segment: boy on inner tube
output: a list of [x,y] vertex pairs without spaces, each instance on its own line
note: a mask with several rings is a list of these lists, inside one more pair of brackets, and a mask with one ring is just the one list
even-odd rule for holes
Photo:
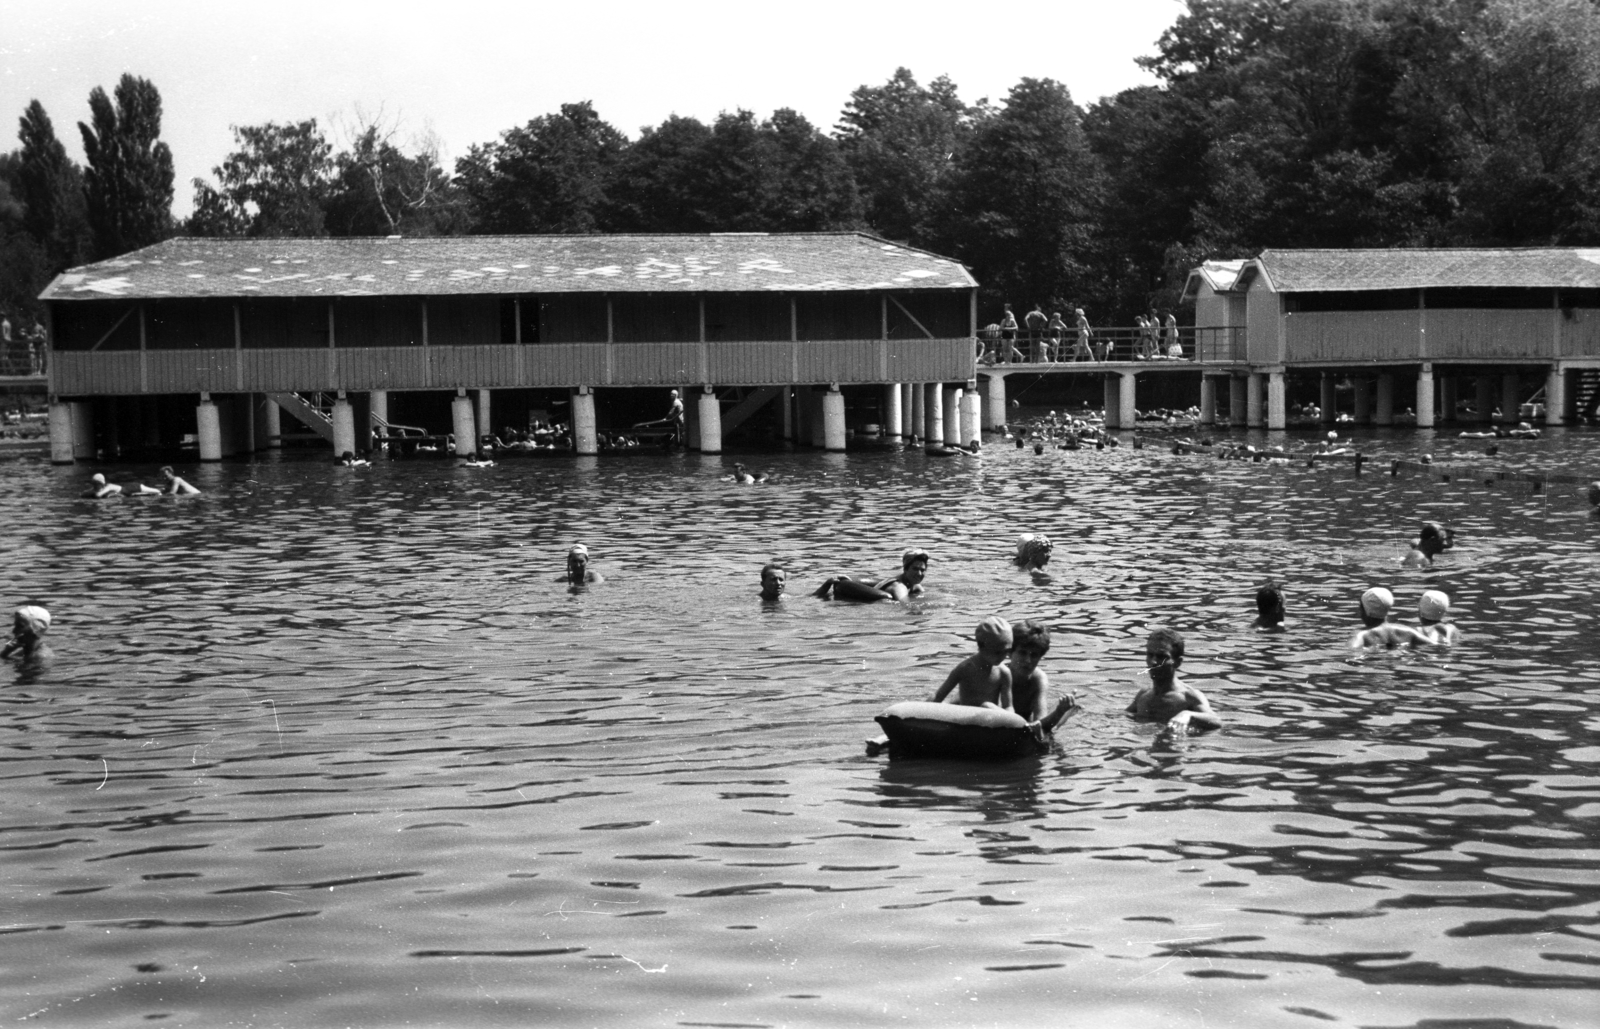
[[919,594],[923,591],[922,582],[925,577],[929,560],[928,552],[912,546],[904,551],[902,557],[903,571],[898,575],[872,583],[853,579],[847,576],[836,576],[825,581],[812,595],[820,598],[873,602],[889,599],[903,601],[913,594]]
[[971,706],[995,706],[1006,709],[1012,708],[1012,674],[1005,662],[1012,648],[1013,632],[1008,622],[996,616],[990,616],[979,623],[975,633],[977,653],[961,661],[953,670],[931,698],[933,703],[941,703],[955,690],[955,703]]

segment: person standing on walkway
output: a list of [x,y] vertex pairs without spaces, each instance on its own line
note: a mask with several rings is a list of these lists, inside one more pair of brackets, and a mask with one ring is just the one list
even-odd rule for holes
[[1046,326],[1048,321],[1039,304],[1035,304],[1034,308],[1027,313],[1024,318],[1029,342],[1029,356],[1032,361],[1037,362],[1045,359],[1041,354]]
[[1019,328],[1018,323],[1009,303],[1003,305],[1003,315],[1000,324],[1003,360],[1008,363],[1020,360],[1021,356],[1016,347],[1016,342]]

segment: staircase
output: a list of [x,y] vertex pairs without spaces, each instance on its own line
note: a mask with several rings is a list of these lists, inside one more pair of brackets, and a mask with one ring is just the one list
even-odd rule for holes
[[334,429],[330,412],[332,402],[325,393],[314,393],[311,400],[296,392],[275,392],[267,394],[269,398],[330,444],[334,443]]
[[[733,406],[722,411],[721,416],[721,427],[724,435],[730,434],[764,406],[781,393],[781,387],[759,387],[736,399]],[[723,392],[719,397],[719,401],[729,400],[730,394],[737,395],[738,388]]]
[[1579,420],[1587,422],[1595,420],[1597,408],[1600,404],[1600,369],[1586,368],[1576,371],[1571,387],[1574,391],[1576,400],[1576,409]]

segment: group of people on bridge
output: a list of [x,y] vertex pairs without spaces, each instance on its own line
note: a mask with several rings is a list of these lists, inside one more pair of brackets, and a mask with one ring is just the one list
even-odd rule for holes
[[[999,322],[989,324],[981,331],[977,357],[983,364],[1050,363],[1069,361],[1103,362],[1122,356],[1116,353],[1116,340],[1107,333],[1096,333],[1081,307],[1073,309],[1073,323],[1069,325],[1058,310],[1046,317],[1041,305],[1035,304],[1019,323],[1011,305],[1006,303]],[[1153,309],[1148,315],[1137,315],[1128,360],[1184,359],[1176,315],[1168,310],[1164,317]]]

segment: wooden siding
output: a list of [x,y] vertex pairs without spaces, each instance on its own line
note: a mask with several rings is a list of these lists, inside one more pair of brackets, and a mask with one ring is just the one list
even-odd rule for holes
[[1600,309],[1586,308],[1573,308],[1562,312],[1560,326],[1560,351],[1563,356],[1600,356]]
[[1268,289],[1264,276],[1259,276],[1251,283],[1246,296],[1247,311],[1244,350],[1250,363],[1275,364],[1280,359],[1278,334],[1280,313],[1279,295]]
[[1553,357],[1554,307],[1541,310],[1490,309],[1486,310],[1455,309],[1427,311],[1427,352],[1436,361],[1443,355],[1459,358],[1492,358],[1531,359]]
[[1225,297],[1220,297],[1207,286],[1203,285],[1198,292],[1195,301],[1195,325],[1196,329],[1209,328],[1219,328],[1229,325],[1229,305]]
[[[1287,345],[1285,358],[1288,363],[1326,361],[1387,360],[1416,360],[1419,356],[1420,311],[1415,310],[1356,312],[1310,312],[1285,315],[1284,322]],[[1432,360],[1440,360],[1440,350],[1434,346],[1434,312],[1429,312],[1429,355]],[[1255,347],[1251,346],[1251,361],[1257,361]],[[1256,324],[1253,319],[1251,335],[1255,335]]]
[[970,336],[938,339],[624,344],[583,344],[226,349],[98,352],[58,351],[52,355],[52,392],[65,396],[90,395],[354,390],[676,385],[709,382],[719,385],[960,381],[975,376],[974,341]]

